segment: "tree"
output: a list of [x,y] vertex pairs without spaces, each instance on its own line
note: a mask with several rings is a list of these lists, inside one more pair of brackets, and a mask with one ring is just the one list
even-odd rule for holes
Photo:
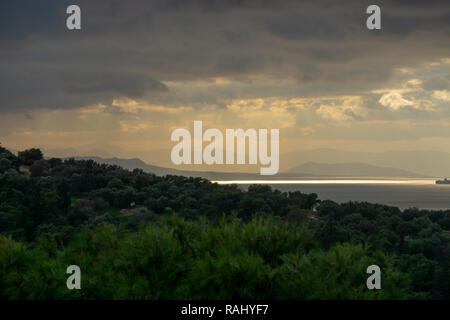
[[62,163],[63,163],[61,159],[57,158],[52,158],[48,160],[48,162],[51,168],[52,168],[62,165]]
[[107,187],[110,188],[116,188],[118,189],[123,187],[124,185],[121,179],[114,177],[108,182]]
[[11,152],[5,148],[1,146],[1,142],[0,145],[0,159],[7,159],[11,161],[14,165],[17,163],[17,157]]
[[12,163],[9,159],[5,158],[1,158],[0,161],[0,173],[3,173],[11,167]]
[[28,149],[18,153],[19,163],[25,165],[30,165],[34,163],[35,161],[43,159],[43,154],[40,149],[34,148],[30,149]]
[[64,178],[61,183],[58,184],[57,188],[57,192],[61,200],[61,206],[59,207],[65,211],[68,209],[71,203],[71,199],[69,195],[69,185],[68,187],[67,182]]
[[31,174],[31,177],[39,177],[44,175],[49,168],[49,165],[46,160],[40,159],[42,160],[33,161],[35,162],[31,165],[29,169]]

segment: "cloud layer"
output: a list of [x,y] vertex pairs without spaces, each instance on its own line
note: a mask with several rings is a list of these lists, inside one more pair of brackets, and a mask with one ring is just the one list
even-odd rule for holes
[[286,149],[297,146],[299,139],[318,145],[334,145],[339,139],[351,149],[361,147],[355,140],[364,139],[394,147],[400,140],[421,139],[450,139],[448,127],[450,120],[450,1],[384,1],[380,4],[382,12],[382,31],[370,31],[365,28],[366,10],[371,1],[280,1],[234,0],[230,1],[190,0],[76,1],[82,11],[82,31],[69,31],[65,29],[66,8],[73,1],[41,0],[5,1],[0,12],[0,138],[18,145],[31,144],[33,135],[49,145],[75,143],[77,136],[104,145],[113,142],[117,149],[137,150],[133,141],[144,139],[155,148],[168,148],[170,128],[190,125],[197,118],[214,127],[283,127]]
[[[271,95],[317,95],[354,92],[376,88],[389,81],[395,68],[417,67],[422,63],[449,56],[450,6],[448,1],[393,1],[382,5],[382,32],[368,31],[365,27],[367,1],[313,1],[139,1],[126,2],[114,1],[77,1],[82,10],[82,31],[74,32],[65,29],[65,8],[70,1],[18,1],[7,1],[1,12],[0,39],[2,43],[0,52],[2,111],[35,108],[72,108],[100,102],[109,104],[114,97],[144,98],[174,104],[216,103],[220,107],[220,97],[199,94],[188,97],[172,95],[164,82],[206,80],[220,77],[239,82],[251,81],[255,78],[266,79],[288,79],[294,81],[291,93],[274,90]],[[256,95],[265,89],[257,86],[243,93],[238,88],[227,94],[238,96],[251,94]]]

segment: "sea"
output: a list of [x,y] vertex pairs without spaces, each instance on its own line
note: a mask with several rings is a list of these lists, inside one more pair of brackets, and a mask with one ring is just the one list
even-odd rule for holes
[[340,178],[316,178],[281,180],[238,180],[214,181],[220,184],[238,184],[241,188],[245,189],[252,184],[265,184],[281,191],[300,191],[304,193],[317,193],[320,200],[332,200],[339,203],[351,201],[363,201],[384,204],[398,207],[402,209],[413,208],[436,210],[443,210],[450,209],[450,184],[436,184],[434,179],[381,179],[359,178]]

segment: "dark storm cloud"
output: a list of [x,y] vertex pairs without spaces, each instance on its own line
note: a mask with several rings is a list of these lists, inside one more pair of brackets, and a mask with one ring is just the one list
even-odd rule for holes
[[33,0],[23,1],[2,1],[0,8],[0,38],[2,41],[9,40],[22,40],[33,33],[45,34],[51,36],[61,34],[63,30],[59,27],[64,21],[65,8],[67,7],[67,1],[44,0],[34,1]]
[[[127,72],[123,73],[112,70],[96,69],[80,70],[63,66],[55,69],[45,69],[35,65],[18,70],[2,73],[2,84],[0,88],[0,94],[6,109],[12,108],[21,110],[29,108],[57,108],[61,109],[78,107],[82,105],[92,104],[100,102],[111,102],[113,98],[123,95],[132,98],[138,98],[148,91],[156,91],[163,92],[167,90],[166,86],[142,74]],[[8,80],[3,82],[3,78]]]
[[[365,11],[370,1],[221,1],[203,0],[191,1],[171,0],[149,1],[105,1],[4,0],[0,12],[0,110],[23,110],[31,108],[71,108],[99,102],[108,104],[115,97],[146,98],[151,102],[164,101],[168,104],[177,105],[213,102],[223,106],[226,98],[255,95],[315,95],[352,92],[377,88],[389,80],[394,68],[409,67],[448,56],[450,32],[450,1],[379,1],[382,11],[382,31],[368,31],[365,26]],[[297,88],[243,86],[246,90],[231,86],[225,90],[188,94],[172,93],[163,83],[167,81],[207,80],[216,77],[226,77],[245,84],[252,76],[274,79],[296,79]],[[65,8],[74,2],[82,7],[82,31],[68,31],[65,27]]]

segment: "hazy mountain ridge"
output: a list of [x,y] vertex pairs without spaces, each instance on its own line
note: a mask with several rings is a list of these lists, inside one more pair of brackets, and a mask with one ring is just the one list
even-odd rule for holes
[[198,177],[202,177],[211,180],[224,180],[247,179],[278,179],[283,178],[292,179],[300,177],[315,177],[320,176],[324,177],[324,175],[320,175],[295,172],[296,173],[286,172],[281,172],[272,176],[262,176],[256,173],[228,172],[200,171],[179,170],[175,169],[151,165],[137,158],[127,159],[115,158],[103,158],[95,156],[89,157],[70,157],[79,160],[86,160],[90,159],[100,163],[120,166],[126,169],[132,170],[136,168],[144,170],[146,172],[153,173],[157,175],[176,175]]
[[158,175],[173,175],[188,176],[201,177],[212,180],[231,179],[236,179],[236,177],[243,178],[254,178],[259,175],[254,174],[238,173],[215,172],[211,171],[188,171],[162,167],[148,164],[141,160],[137,158],[127,159],[115,158],[103,158],[94,156],[92,157],[73,157],[74,159],[81,160],[91,159],[99,163],[103,163],[113,165],[117,165],[123,168],[131,170],[135,169],[135,168],[144,170],[146,172],[152,173]]
[[[321,148],[323,149],[315,149],[295,151],[284,153],[280,155],[280,171],[283,175],[293,173],[291,169],[307,162],[324,163],[331,163],[335,164],[342,163],[359,163],[379,167],[400,169],[409,172],[413,173],[413,176],[440,177],[446,177],[450,176],[450,153],[442,151],[427,151],[423,150],[407,151],[392,150],[383,152],[346,151],[342,150]],[[129,157],[102,151],[104,149],[94,148],[90,148],[91,152],[85,151],[81,151],[77,152],[72,149],[62,149],[57,152],[49,152],[43,149],[45,156],[53,156],[65,158],[77,155],[86,158],[96,157],[104,159],[112,159],[116,157],[119,159],[124,159]],[[185,166],[181,169],[169,169],[170,165],[165,166],[167,156],[163,157],[160,151],[158,154],[132,155],[133,158],[139,159],[143,159],[144,164],[157,162],[159,164],[152,169],[157,170],[161,170],[165,173],[168,170],[188,172],[211,172],[209,168],[204,166],[199,168],[197,165],[195,170],[191,170]],[[215,170],[226,173],[231,173],[226,166],[214,166]],[[243,167],[237,169],[246,172],[254,171]],[[259,176],[259,174],[246,173],[246,175],[253,176]],[[310,176],[310,174],[302,173],[306,176]]]
[[127,159],[115,158],[104,158],[93,156],[91,157],[73,157],[74,159],[81,160],[91,159],[99,163],[103,163],[113,165],[117,165],[130,170],[137,168],[158,175],[175,175],[201,177],[212,180],[258,179],[263,179],[267,180],[274,179],[292,179],[304,177],[335,177],[339,176],[356,177],[395,177],[424,178],[426,176],[400,169],[392,168],[380,167],[359,163],[331,164],[309,162],[293,168],[287,172],[281,172],[272,176],[264,176],[254,173],[246,173],[238,172],[234,173],[226,172],[202,171],[193,171],[172,169],[148,164],[137,158]]
[[331,163],[361,163],[374,166],[390,168],[402,168],[400,169],[429,177],[443,177],[450,176],[450,154],[442,151],[428,151],[424,150],[408,151],[403,151],[393,150],[382,152],[373,152],[345,151],[333,149],[314,149],[297,151],[284,154],[281,160],[283,160],[283,168],[287,170],[299,165],[299,163],[314,162],[322,163],[326,162]]
[[310,174],[318,174],[328,176],[357,177],[404,177],[425,178],[427,176],[401,169],[386,167],[382,167],[361,163],[328,163],[306,162],[289,170],[289,172],[295,173],[298,172],[306,172]]
[[180,170],[173,169],[156,166],[148,164],[141,160],[137,158],[125,159],[115,157],[111,158],[104,158],[96,156],[78,156],[74,157],[70,157],[79,160],[87,160],[91,159],[97,162],[112,165],[117,165],[128,170],[139,169],[159,175],[165,175],[169,174],[178,175],[182,175]]

